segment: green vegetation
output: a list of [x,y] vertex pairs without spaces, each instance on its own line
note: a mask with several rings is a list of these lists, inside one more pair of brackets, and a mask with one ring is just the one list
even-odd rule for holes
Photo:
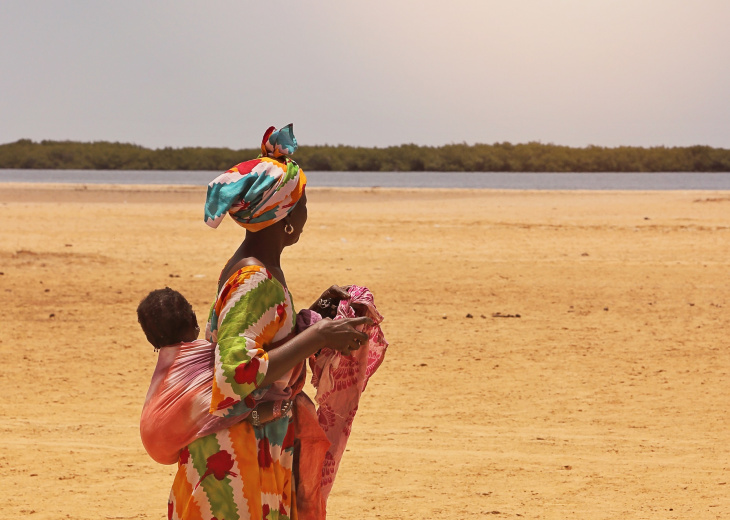
[[[411,144],[384,148],[369,148],[345,146],[300,146],[295,157],[304,170],[358,171],[486,171],[509,172],[668,172],[673,171],[730,172],[730,150],[705,146],[677,147],[623,147],[609,148],[594,146],[579,148],[538,143],[514,144],[504,143],[470,145],[455,144],[438,147],[425,147]],[[223,171],[242,161],[255,158],[260,150],[197,147],[150,149],[131,144],[103,142],[41,141],[22,140],[0,146],[0,168],[28,169],[165,170],[200,170]]]

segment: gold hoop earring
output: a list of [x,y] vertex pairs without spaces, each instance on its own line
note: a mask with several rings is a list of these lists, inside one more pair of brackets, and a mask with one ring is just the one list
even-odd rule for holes
[[293,234],[294,230],[294,228],[292,224],[291,223],[287,223],[284,228],[285,233],[289,234],[289,235]]

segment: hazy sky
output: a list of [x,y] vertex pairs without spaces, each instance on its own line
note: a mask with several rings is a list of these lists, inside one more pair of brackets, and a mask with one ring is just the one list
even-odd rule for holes
[[426,145],[537,141],[575,146],[598,145],[681,146],[699,144],[730,148],[730,0],[428,0],[308,1],[0,0],[0,144],[23,138],[64,140],[132,142],[150,147],[210,146],[257,147],[265,128],[293,122],[300,144],[338,144],[384,146],[411,143]]

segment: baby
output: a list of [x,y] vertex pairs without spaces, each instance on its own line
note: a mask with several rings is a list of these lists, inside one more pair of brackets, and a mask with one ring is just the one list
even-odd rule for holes
[[158,352],[160,348],[180,343],[196,341],[200,331],[195,314],[189,302],[178,292],[166,287],[167,288],[153,291],[141,301],[137,309],[138,320],[148,340]]
[[140,422],[140,431],[143,444],[149,455],[156,461],[163,464],[173,464],[177,462],[180,450],[196,439],[226,428],[246,419],[256,426],[280,417],[288,405],[280,401],[261,403],[251,415],[222,418],[209,413],[211,399],[215,345],[205,340],[197,339],[200,329],[194,312],[189,302],[178,292],[169,288],[154,290],[140,302],[137,310],[138,320],[148,340],[160,354],[145,401]]

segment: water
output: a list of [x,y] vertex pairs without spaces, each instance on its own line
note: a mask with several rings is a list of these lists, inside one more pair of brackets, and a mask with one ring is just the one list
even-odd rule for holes
[[[507,173],[481,172],[341,172],[307,171],[308,184],[313,187],[389,187],[412,188],[465,188],[488,189],[556,190],[730,190],[730,172],[720,173]],[[0,182],[60,183],[81,184],[159,184],[204,186],[221,172],[211,171],[131,171],[109,170],[24,170],[0,169]]]

